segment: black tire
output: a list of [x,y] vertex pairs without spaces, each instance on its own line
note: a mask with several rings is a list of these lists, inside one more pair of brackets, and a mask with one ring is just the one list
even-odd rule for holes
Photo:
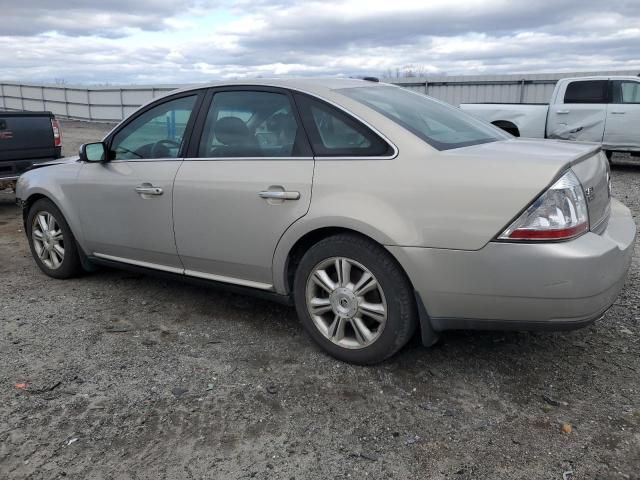
[[[44,273],[51,277],[59,279],[64,279],[71,278],[80,274],[82,269],[77,246],[75,239],[64,217],[58,208],[49,200],[43,198],[35,202],[29,210],[26,222],[26,231],[32,255],[38,266]],[[39,213],[49,213],[54,217],[62,233],[64,252],[64,257],[57,268],[52,268],[46,265],[37,253],[33,235],[34,220]]]
[[[321,240],[307,251],[302,258],[297,268],[294,283],[294,296],[297,313],[305,329],[316,343],[333,357],[346,362],[363,365],[379,363],[392,356],[406,344],[415,332],[418,318],[417,309],[413,289],[405,273],[395,260],[383,247],[368,239],[354,234],[339,234]],[[386,322],[375,340],[369,345],[356,349],[346,348],[335,343],[326,337],[315,324],[307,307],[307,283],[317,265],[334,257],[344,257],[363,265],[374,276],[386,299]]]

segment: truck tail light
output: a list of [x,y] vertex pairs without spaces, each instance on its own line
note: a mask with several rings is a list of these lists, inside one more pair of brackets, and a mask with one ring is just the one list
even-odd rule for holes
[[502,240],[513,241],[553,241],[566,240],[577,237],[589,230],[589,221],[587,205],[581,183],[573,172],[569,170],[546,191],[535,200],[532,205],[509,226],[498,238]]
[[51,124],[53,132],[54,140],[54,146],[59,148],[62,144],[62,132],[60,126],[60,125],[57,119],[51,119]]

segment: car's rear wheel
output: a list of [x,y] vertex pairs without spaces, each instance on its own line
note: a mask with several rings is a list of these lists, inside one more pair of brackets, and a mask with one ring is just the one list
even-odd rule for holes
[[412,288],[405,274],[390,254],[379,245],[363,237],[350,234],[340,234],[321,240],[306,252],[297,268],[294,284],[294,293],[297,312],[310,336],[326,351],[340,360],[360,364],[372,364],[385,360],[404,346],[414,333],[417,323],[417,312]]
[[29,243],[32,254],[39,268],[46,274],[54,278],[65,279],[78,275],[82,270],[76,243],[71,231],[64,217],[57,207],[49,199],[40,199],[35,202],[28,212],[26,226]]

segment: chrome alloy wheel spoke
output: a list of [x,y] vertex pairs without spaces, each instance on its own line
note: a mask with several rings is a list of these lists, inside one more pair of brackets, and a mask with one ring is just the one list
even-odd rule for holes
[[385,296],[379,283],[371,271],[355,260],[344,257],[332,257],[321,262],[315,266],[307,282],[306,291],[307,309],[317,329],[330,341],[344,348],[355,349],[367,347],[377,340],[385,327],[387,316],[387,306]]

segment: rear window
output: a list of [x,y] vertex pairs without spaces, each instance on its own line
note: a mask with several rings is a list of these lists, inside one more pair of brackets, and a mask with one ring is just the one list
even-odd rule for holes
[[621,81],[617,80],[612,82],[613,86],[613,103],[618,104],[640,104],[640,82],[632,81]]
[[446,150],[502,140],[512,137],[500,129],[482,121],[478,120],[461,110],[426,96],[414,93],[399,87],[389,86],[377,86],[375,87],[360,87],[337,90],[342,94],[368,106],[410,131],[430,145],[439,150]]
[[575,81],[570,83],[567,87],[565,94],[564,104],[579,103],[598,104],[603,103],[607,103],[607,90],[608,80],[595,80],[593,81]]

